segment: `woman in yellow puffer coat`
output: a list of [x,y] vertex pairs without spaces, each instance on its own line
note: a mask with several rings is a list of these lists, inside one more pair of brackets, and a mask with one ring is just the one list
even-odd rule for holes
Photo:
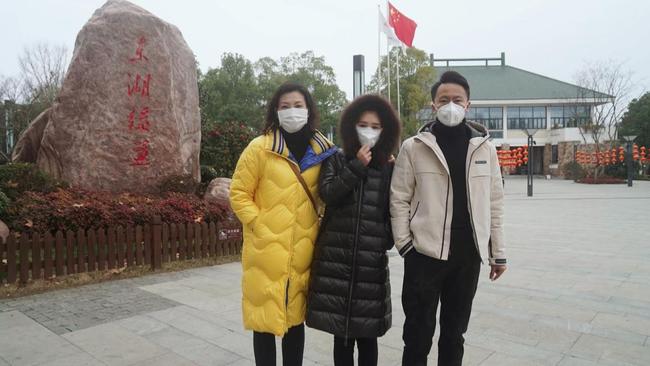
[[[242,256],[243,275],[242,282],[242,304],[244,327],[254,331],[254,346],[256,365],[275,365],[275,336],[282,336],[283,365],[301,365],[304,346],[304,325],[306,306],[306,298],[314,245],[318,232],[318,207],[313,206],[318,196],[318,181],[321,162],[336,152],[336,147],[317,130],[318,114],[310,93],[301,85],[286,82],[276,92],[267,107],[266,124],[263,135],[254,139],[243,152],[239,159],[231,182],[230,201],[233,210],[243,225],[244,242]],[[297,175],[302,176],[304,187]]]

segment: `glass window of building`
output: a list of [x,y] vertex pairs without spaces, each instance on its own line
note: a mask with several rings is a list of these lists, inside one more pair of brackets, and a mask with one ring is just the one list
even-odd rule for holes
[[537,107],[527,106],[525,107],[508,107],[508,129],[546,129],[546,107]]
[[501,107],[490,107],[489,110],[490,116],[490,120],[488,128],[491,130],[502,130],[503,128],[503,108]]
[[489,108],[483,107],[478,107],[480,108],[476,108],[476,118],[478,119],[485,120],[490,118],[489,112]]
[[468,119],[481,124],[487,128],[490,132],[493,137],[503,136],[503,107],[473,107],[469,109],[468,115]]
[[549,111],[552,128],[578,127],[589,122],[591,118],[591,107],[588,105],[566,105],[564,106],[555,106],[549,107]]
[[564,112],[564,108],[560,106],[552,106],[548,108],[550,119],[551,127],[554,128],[561,128],[565,127]]

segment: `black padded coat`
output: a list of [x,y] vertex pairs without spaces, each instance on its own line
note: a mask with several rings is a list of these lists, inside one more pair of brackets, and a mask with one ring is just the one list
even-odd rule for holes
[[319,186],[320,196],[327,205],[325,216],[316,245],[311,271],[311,276],[307,304],[306,325],[344,338],[367,338],[383,336],[391,325],[391,309],[388,258],[386,251],[393,246],[388,203],[390,182],[393,163],[377,166],[372,163],[367,168],[357,159],[349,159],[340,151],[326,160],[322,165]]

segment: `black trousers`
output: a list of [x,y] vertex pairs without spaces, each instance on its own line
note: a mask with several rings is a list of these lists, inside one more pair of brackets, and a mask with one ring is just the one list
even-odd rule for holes
[[345,338],[335,336],[334,343],[334,366],[354,366],[354,347],[356,342],[359,354],[358,357],[358,366],[376,366],[378,362],[378,351],[377,338],[360,338],[356,339],[352,338],[345,340]]
[[[301,366],[303,359],[305,335],[304,324],[302,324],[289,329],[282,339],[282,354],[283,366]],[[268,333],[263,333],[255,332],[253,337],[255,361],[256,366],[276,366],[276,352],[275,335]]]
[[438,344],[438,366],[461,366],[464,350],[464,334],[467,330],[471,312],[472,303],[477,287],[480,270],[480,259],[476,251],[471,231],[464,231],[452,231],[451,244],[452,252],[448,261],[439,260],[420,254],[413,249],[405,256],[405,269],[402,294],[402,303],[405,314],[405,321],[403,331],[404,350],[402,362],[403,366],[419,366],[427,364],[427,357],[431,348],[436,325],[436,313],[440,301],[440,336]]

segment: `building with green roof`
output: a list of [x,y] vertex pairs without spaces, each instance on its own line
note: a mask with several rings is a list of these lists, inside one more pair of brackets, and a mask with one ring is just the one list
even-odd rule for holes
[[[487,127],[497,147],[509,148],[527,145],[528,133],[534,133],[535,146],[533,166],[534,174],[559,174],[559,166],[565,162],[573,160],[574,146],[585,142],[578,127],[590,121],[594,107],[611,101],[612,96],[505,64],[505,52],[499,58],[459,59],[437,59],[431,54],[431,61],[438,75],[450,70],[458,72],[468,80],[470,87],[470,96],[471,106],[467,114],[468,119],[482,124]],[[417,115],[421,121],[431,120],[433,116],[430,108],[425,108]]]

